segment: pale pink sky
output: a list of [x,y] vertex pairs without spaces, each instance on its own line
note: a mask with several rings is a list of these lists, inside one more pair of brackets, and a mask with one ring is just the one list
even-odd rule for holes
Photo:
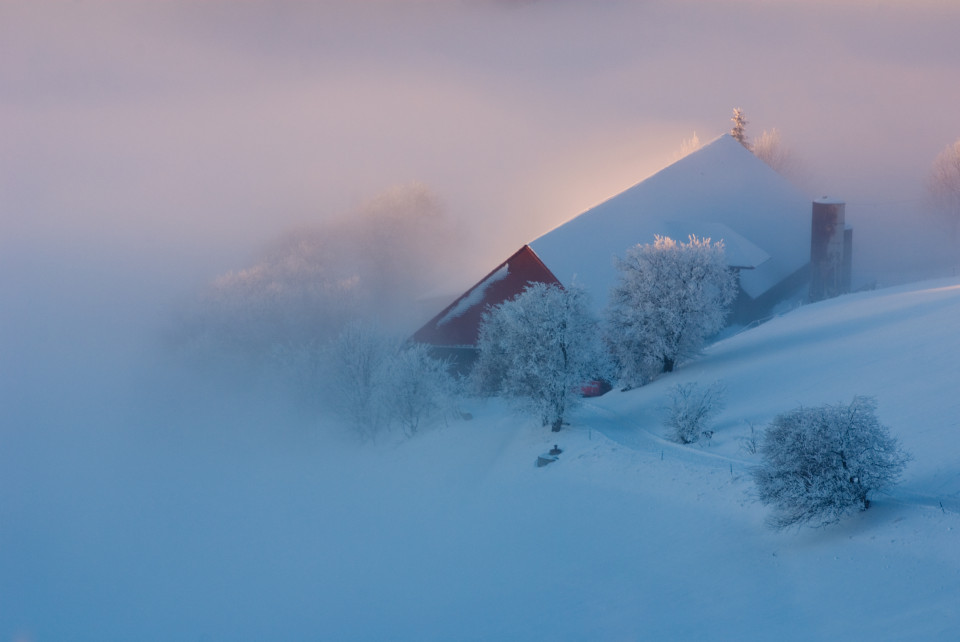
[[682,140],[696,132],[704,142],[728,130],[731,108],[744,108],[752,136],[776,126],[811,173],[811,190],[866,203],[915,203],[930,160],[960,134],[960,3],[875,0],[826,2],[725,0],[626,2],[393,1],[267,2],[77,2],[12,1],[0,4],[0,234],[9,239],[90,238],[160,246],[184,241],[249,248],[293,225],[338,214],[393,185],[415,181],[425,183],[469,229],[485,260],[500,260],[519,245],[654,172],[675,158]]

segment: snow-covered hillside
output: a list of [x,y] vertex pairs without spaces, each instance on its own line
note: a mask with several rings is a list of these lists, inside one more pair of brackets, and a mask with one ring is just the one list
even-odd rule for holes
[[[4,354],[29,366],[26,384],[5,379],[5,419],[0,430],[0,640],[291,640],[660,640],[956,639],[960,624],[960,400],[960,279],[852,295],[805,307],[714,345],[698,360],[643,388],[592,399],[558,435],[512,413],[497,400],[464,402],[473,419],[430,429],[414,438],[358,447],[334,427],[305,417],[259,389],[227,393],[210,382],[187,377],[129,350],[92,362],[110,332],[86,343],[74,341],[63,359],[28,363],[28,348],[6,348]],[[764,526],[765,509],[752,501],[748,469],[756,460],[741,448],[741,439],[776,415],[799,405],[849,401],[854,394],[877,397],[880,417],[914,457],[899,487],[874,499],[872,508],[832,527],[775,533]],[[662,438],[662,405],[674,383],[722,381],[727,402],[710,445],[679,446]],[[564,451],[557,462],[537,469],[534,459],[556,442]],[[89,363],[107,364],[81,376]]]

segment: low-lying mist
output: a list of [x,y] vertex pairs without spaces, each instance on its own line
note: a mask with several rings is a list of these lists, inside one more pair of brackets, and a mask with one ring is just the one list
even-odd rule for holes
[[454,288],[449,280],[462,270],[467,255],[457,227],[438,198],[420,184],[389,189],[341,216],[262,238],[258,250],[211,245],[205,256],[190,239],[158,243],[111,233],[70,239],[41,232],[4,244],[0,253],[0,348],[1,456],[21,456],[17,443],[47,444],[58,449],[70,442],[73,456],[93,462],[99,458],[92,443],[116,451],[128,439],[148,438],[189,451],[197,443],[222,440],[235,443],[314,439],[352,442],[321,406],[317,380],[307,379],[284,357],[306,349],[312,358],[350,322],[362,321],[402,341],[443,304]]
[[266,243],[252,263],[217,276],[179,309],[179,322],[170,335],[176,346],[261,356],[280,346],[322,343],[332,339],[348,322],[360,320],[391,334],[409,335],[433,313],[439,299],[455,296],[456,274],[465,274],[470,263],[470,249],[438,199],[421,184],[390,189],[344,216],[291,230]]
[[[355,435],[256,359],[227,357],[240,351],[227,341],[202,348],[171,342],[171,335],[183,330],[184,301],[197,301],[247,271],[265,270],[271,277],[252,281],[250,305],[294,305],[305,292],[261,300],[269,292],[302,285],[311,277],[375,282],[379,288],[356,295],[356,310],[381,318],[398,333],[410,319],[398,308],[402,295],[426,286],[437,267],[422,263],[416,250],[444,238],[443,211],[422,188],[394,191],[339,223],[274,242],[264,238],[265,257],[246,264],[241,254],[192,265],[176,264],[170,256],[189,256],[183,245],[146,245],[116,236],[100,243],[34,235],[32,243],[0,243],[0,630],[1,639],[263,639],[273,634],[294,638],[324,633],[341,638],[349,633],[354,598],[374,585],[394,560],[394,550],[383,547],[385,523],[391,524],[391,543],[427,554],[419,530],[422,519],[437,523],[451,511],[468,516],[435,490],[428,471],[403,470],[358,445]],[[301,337],[268,313],[244,338],[262,346]],[[280,320],[314,309],[281,310]],[[394,272],[380,273],[374,255]],[[235,262],[233,271],[215,270],[224,262]],[[408,494],[431,499],[413,505]]]

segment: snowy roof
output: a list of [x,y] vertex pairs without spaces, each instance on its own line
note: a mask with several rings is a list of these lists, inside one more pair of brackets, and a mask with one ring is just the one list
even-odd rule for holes
[[830,205],[838,205],[845,204],[845,200],[835,198],[828,196],[824,196],[813,201],[819,204]]
[[725,255],[727,263],[730,267],[744,269],[755,269],[770,260],[770,255],[724,224],[711,222],[694,222],[664,221],[659,224],[666,231],[660,236],[668,236],[674,240],[687,241],[692,235],[702,239],[709,239],[713,242],[723,241],[725,249]]
[[659,234],[685,242],[690,234],[724,241],[730,265],[755,268],[741,272],[741,286],[749,296],[756,298],[806,265],[809,260],[811,201],[762,161],[729,135],[724,135],[623,192],[570,220],[532,242],[530,246],[563,284],[577,283],[592,293],[595,306],[606,305],[606,294],[616,282],[614,259],[636,244],[651,243]]
[[412,338],[416,341],[438,346],[473,346],[477,341],[482,314],[489,306],[496,305],[514,297],[525,289],[530,282],[559,283],[557,279],[528,246],[523,247],[498,266],[416,332]]

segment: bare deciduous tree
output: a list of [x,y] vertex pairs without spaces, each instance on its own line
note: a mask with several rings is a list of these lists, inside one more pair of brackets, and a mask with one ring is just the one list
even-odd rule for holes
[[933,208],[946,222],[949,226],[952,244],[955,250],[959,249],[958,244],[958,229],[960,229],[960,138],[944,149],[935,159],[932,164],[928,181],[928,191]]

